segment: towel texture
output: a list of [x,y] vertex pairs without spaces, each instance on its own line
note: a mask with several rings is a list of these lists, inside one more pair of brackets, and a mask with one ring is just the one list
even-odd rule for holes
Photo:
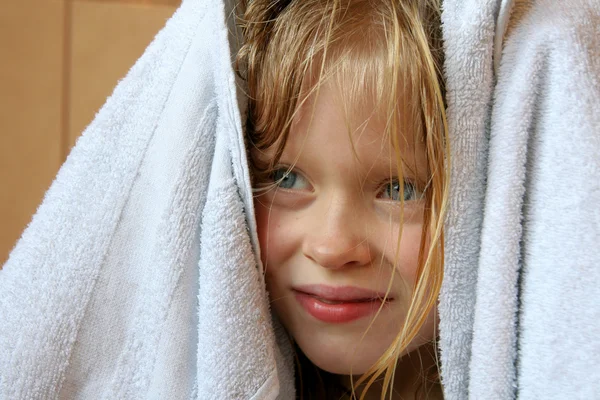
[[452,203],[448,223],[446,276],[440,299],[442,374],[446,399],[592,399],[600,394],[600,375],[595,355],[600,354],[600,214],[597,206],[600,202],[600,115],[597,111],[600,95],[600,3],[590,0],[559,2],[547,0],[519,1],[446,1],[443,9],[449,113],[453,150]]
[[496,0],[459,0],[444,2],[442,15],[447,97],[447,114],[451,144],[451,175],[450,202],[445,233],[445,274],[440,295],[439,316],[442,379],[445,397],[450,400],[463,400],[467,398],[477,274],[486,173],[489,115],[494,82],[493,71],[493,48],[495,29],[495,18],[498,4]]
[[[77,143],[0,274],[0,399],[293,399],[293,353],[284,331],[270,315],[262,274],[241,120],[246,102],[230,65],[239,40],[233,21],[235,0],[186,0],[118,87]],[[446,399],[592,399],[600,392],[600,373],[595,362],[600,349],[600,145],[600,6],[596,0],[555,1],[545,0],[448,0],[443,3],[443,26],[452,170],[451,199],[446,232],[446,273],[439,304],[442,377]]]
[[240,117],[244,102],[239,104],[231,61],[229,34],[236,35],[226,24],[232,9],[220,1],[186,0],[119,86],[77,143],[0,274],[0,399],[106,398],[111,399],[155,398],[160,399],[250,399],[294,398],[291,356],[283,339],[277,347],[256,250],[257,246],[250,187]]

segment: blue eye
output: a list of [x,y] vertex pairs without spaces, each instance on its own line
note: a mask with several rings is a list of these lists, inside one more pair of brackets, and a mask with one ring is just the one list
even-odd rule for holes
[[405,181],[404,184],[403,193],[400,192],[400,184],[397,180],[393,180],[384,186],[381,196],[381,198],[387,199],[395,201],[401,201],[401,196],[404,201],[418,200],[420,196],[414,184]]
[[289,171],[289,170],[285,168],[281,168],[274,171],[272,175],[272,178],[275,184],[280,187],[286,189],[306,189],[308,186],[306,179],[299,174],[293,171]]

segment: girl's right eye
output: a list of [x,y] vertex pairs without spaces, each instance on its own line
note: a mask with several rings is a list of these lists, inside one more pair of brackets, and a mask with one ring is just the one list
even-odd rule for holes
[[396,180],[392,180],[384,186],[383,190],[380,194],[379,198],[395,201],[407,201],[418,200],[422,198],[422,194],[418,191],[413,183],[405,181],[403,185],[403,192],[400,191],[400,183]]
[[281,168],[274,171],[272,175],[273,182],[279,187],[284,189],[299,190],[304,190],[308,189],[310,185],[304,177],[297,172],[291,171],[286,168]]

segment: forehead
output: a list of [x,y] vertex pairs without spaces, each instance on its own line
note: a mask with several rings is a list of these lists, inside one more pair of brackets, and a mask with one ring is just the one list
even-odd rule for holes
[[[364,171],[374,170],[397,170],[399,161],[406,168],[423,171],[426,164],[424,144],[411,123],[410,113],[402,111],[400,107],[396,122],[392,121],[373,101],[369,102],[364,99],[356,103],[344,97],[343,89],[331,82],[327,82],[312,93],[300,107],[294,118],[283,155],[285,163],[295,160],[302,160],[312,163],[321,163],[325,160],[334,161],[338,160],[348,164],[349,158]],[[397,147],[401,154],[396,153],[392,140],[394,125],[396,129]]]
[[416,150],[422,143],[422,136],[412,118],[412,113],[400,104],[397,106],[398,112],[393,116],[389,115],[387,108],[368,98],[363,97],[358,99],[349,98],[342,88],[334,82],[328,81],[313,91],[299,107],[292,121],[290,136],[286,147],[293,149],[301,142],[318,139],[323,140],[323,136],[341,139],[340,135],[334,134],[344,132],[347,140],[344,140],[348,145],[388,153],[392,150],[393,135],[397,140],[401,151]]

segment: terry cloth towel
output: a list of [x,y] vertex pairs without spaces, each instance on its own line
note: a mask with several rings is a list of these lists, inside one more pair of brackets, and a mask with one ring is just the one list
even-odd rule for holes
[[244,98],[238,102],[226,21],[233,8],[220,1],[186,0],[117,88],[72,150],[34,217],[0,273],[0,399],[258,399],[293,398],[293,362],[285,337],[277,347],[259,262],[250,183],[240,119]]
[[600,244],[600,67],[600,3],[596,0],[555,1],[551,0],[449,0],[444,3],[443,21],[446,61],[448,116],[452,141],[452,194],[446,234],[446,273],[440,298],[440,335],[442,378],[446,400],[481,399],[598,399],[600,395]]
[[[186,0],[120,85],[78,142],[0,274],[0,399],[139,399],[265,399],[294,397],[290,348],[284,334],[274,333],[262,279],[240,117],[245,109],[230,64],[236,41],[228,39],[227,17],[234,8],[219,1]],[[600,351],[600,245],[600,164],[600,117],[599,4],[595,1],[447,0],[443,5],[449,125],[453,148],[451,205],[447,225],[446,275],[440,298],[440,339],[443,383],[446,399],[590,399],[600,393],[600,379],[596,359]]]

